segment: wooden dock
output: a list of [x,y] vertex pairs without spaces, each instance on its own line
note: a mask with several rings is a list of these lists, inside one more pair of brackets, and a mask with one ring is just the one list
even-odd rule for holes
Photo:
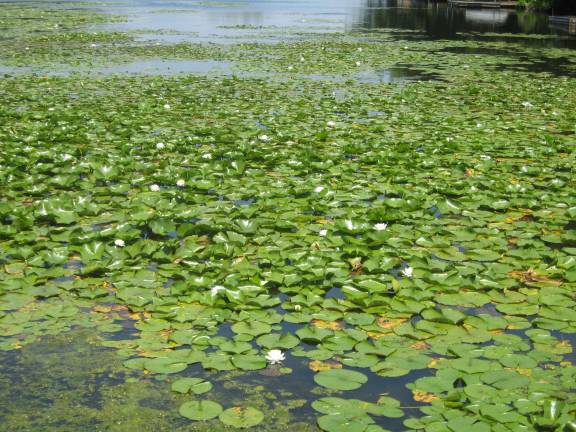
[[482,1],[468,0],[448,0],[448,4],[456,7],[473,8],[493,8],[491,9],[500,8],[507,8],[514,9],[518,7],[518,2],[513,0],[507,1],[494,1],[486,0]]
[[549,16],[549,23],[550,27],[566,31],[571,34],[576,34],[576,16]]

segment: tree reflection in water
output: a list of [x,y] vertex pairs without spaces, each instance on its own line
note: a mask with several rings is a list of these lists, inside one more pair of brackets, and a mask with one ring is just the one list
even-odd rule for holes
[[541,33],[546,34],[554,32],[548,25],[547,15],[543,14],[518,12],[514,10],[504,9],[471,9],[448,6],[445,2],[432,2],[424,0],[366,0],[365,5],[358,13],[354,20],[353,29],[364,29],[391,28],[422,31],[434,38],[455,38],[459,32],[469,32],[530,33]]

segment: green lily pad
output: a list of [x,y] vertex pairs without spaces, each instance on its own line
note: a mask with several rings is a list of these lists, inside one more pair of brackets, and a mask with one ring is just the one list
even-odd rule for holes
[[200,378],[183,378],[172,383],[171,390],[180,393],[186,393],[190,392],[194,394],[202,394],[208,392],[213,388],[211,383]]
[[223,411],[218,418],[225,424],[237,428],[249,428],[257,425],[264,420],[264,414],[257,409],[250,407],[234,407]]
[[180,406],[179,411],[180,415],[181,415],[192,420],[201,421],[209,420],[218,416],[224,411],[221,405],[215,402],[207,400],[201,400],[199,401],[190,401],[186,402]]
[[332,369],[317,373],[314,377],[314,381],[318,384],[324,387],[336,390],[353,390],[361,387],[368,380],[367,376],[359,372],[345,369]]
[[231,327],[234,332],[238,334],[248,334],[254,336],[258,336],[264,334],[270,333],[272,327],[268,324],[256,321],[252,321],[246,322],[247,321],[242,321],[235,324]]

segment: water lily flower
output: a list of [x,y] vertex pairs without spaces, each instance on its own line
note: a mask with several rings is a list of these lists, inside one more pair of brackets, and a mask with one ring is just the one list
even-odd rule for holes
[[325,229],[319,231],[319,236],[324,237],[327,235],[327,230]]
[[165,144],[161,142],[160,142],[156,144],[156,148],[160,150],[165,148]]
[[328,127],[335,127],[336,125],[337,124],[333,121],[328,121],[327,124]]
[[534,106],[530,103],[531,102],[526,101],[524,102],[522,102],[522,106],[526,108],[529,108]]
[[285,356],[283,352],[282,351],[277,349],[269,350],[266,356],[266,359],[270,364],[275,365],[273,364],[278,364],[285,360]]
[[413,276],[413,268],[409,266],[400,272],[405,276],[405,277],[410,278]]
[[352,230],[354,229],[354,225],[352,221],[353,220],[348,219],[344,221],[344,223],[347,229]]
[[212,297],[213,297],[217,296],[219,292],[226,291],[226,289],[224,286],[216,285],[210,289],[210,293]]
[[200,156],[204,159],[212,159],[212,155],[209,153],[205,153]]
[[67,161],[73,159],[73,156],[69,154],[66,153],[62,155],[62,159],[63,161]]
[[356,66],[361,66],[361,62],[360,61],[356,61]]
[[185,181],[182,179],[178,179],[176,183],[177,186],[180,187],[184,187],[185,185]]
[[324,187],[322,186],[317,186],[314,190],[315,193],[319,193],[323,191],[324,189]]
[[125,244],[124,240],[120,239],[116,239],[114,242],[115,246],[120,247],[124,247],[125,245]]
[[301,56],[300,58],[300,62],[304,62],[305,60],[305,58]]
[[150,187],[150,191],[155,192],[161,191],[160,190],[160,186],[156,184],[152,184]]
[[289,70],[293,70],[293,66],[292,65],[288,66],[287,70],[288,69]]
[[357,50],[358,52],[362,52],[363,51],[362,47],[358,47]]
[[382,231],[386,230],[386,229],[388,225],[387,223],[377,223],[374,225],[374,229],[377,231]]
[[91,46],[92,48],[96,48],[97,46],[97,45],[93,43],[92,45],[91,43]]
[[477,123],[476,127],[477,125],[477,128],[482,128],[483,125],[481,123]]
[[294,306],[294,310],[297,311],[301,311],[302,307],[301,309],[301,305],[297,304]]
[[165,104],[164,107],[164,108],[168,110],[172,107],[168,104]]
[[270,137],[266,135],[262,135],[258,137],[260,138],[259,139],[264,142],[270,141]]

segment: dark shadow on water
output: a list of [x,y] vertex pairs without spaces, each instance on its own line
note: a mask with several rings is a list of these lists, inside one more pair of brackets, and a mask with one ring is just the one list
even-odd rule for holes
[[536,56],[530,55],[523,51],[518,49],[487,48],[483,47],[446,47],[436,52],[463,55],[507,57],[513,59],[513,63],[504,63],[492,65],[495,69],[504,71],[508,70],[535,73],[547,73],[557,76],[576,77],[576,65],[566,57],[549,57],[543,54]]
[[[549,26],[548,16],[544,14],[519,12],[511,9],[476,9],[452,7],[443,2],[432,2],[424,0],[366,0],[364,8],[358,10],[352,26],[352,30],[363,31],[377,29],[399,29],[420,32],[431,38],[438,39],[459,39],[469,37],[470,32],[480,36],[484,33],[506,33],[514,35],[524,34],[537,35],[554,35],[563,33]],[[530,38],[526,43],[537,44],[547,44],[547,46],[576,46],[576,38],[548,39],[540,39]],[[398,33],[399,37],[411,37],[411,35]],[[518,41],[515,37],[509,41]]]

